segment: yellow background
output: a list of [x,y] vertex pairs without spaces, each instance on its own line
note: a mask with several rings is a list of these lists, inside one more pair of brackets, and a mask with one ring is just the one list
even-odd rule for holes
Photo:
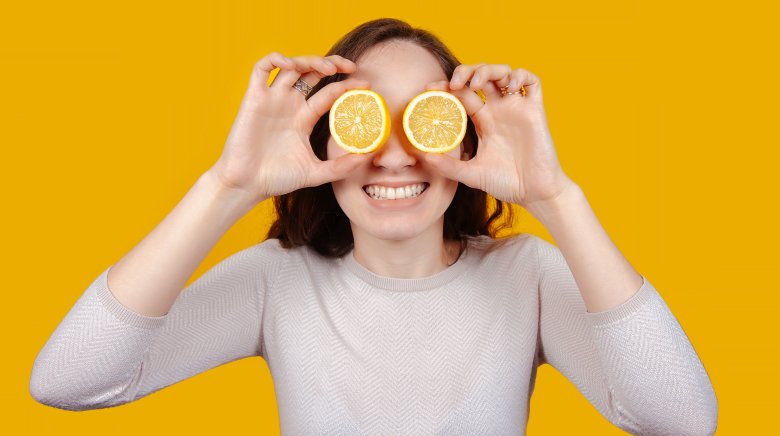
[[[178,434],[182,433],[279,434],[272,379],[261,358],[246,359],[214,369],[124,406],[75,414],[37,404],[28,393],[29,374],[37,352],[91,281],[139,242],[175,206],[199,176],[218,159],[255,62],[272,50],[288,55],[324,54],[340,36],[364,21],[385,16],[400,18],[438,34],[463,63],[506,63],[532,71],[541,78],[550,129],[563,169],[582,187],[603,226],[634,267],[652,281],[683,326],[713,382],[720,406],[718,434],[756,434],[773,427],[778,387],[776,326],[778,302],[777,203],[777,68],[769,62],[776,57],[776,15],[754,3],[624,2],[448,2],[432,6],[420,1],[367,2],[155,1],[5,3],[0,9],[0,138],[2,142],[3,298],[3,427],[32,433],[83,434]],[[529,434],[625,434],[605,420],[564,377],[548,365],[541,367],[531,405]],[[239,221],[216,246],[189,282],[229,255],[261,240],[270,222],[268,201]],[[516,229],[551,239],[545,229],[528,213],[521,213]]]

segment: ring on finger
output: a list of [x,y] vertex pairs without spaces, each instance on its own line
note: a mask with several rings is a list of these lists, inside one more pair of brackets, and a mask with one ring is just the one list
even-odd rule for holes
[[311,92],[312,88],[310,85],[300,78],[294,83],[293,88],[295,89],[302,93],[304,97],[308,97],[309,93]]
[[519,91],[513,92],[508,92],[509,86],[505,86],[499,88],[501,92],[502,96],[517,94],[521,94],[523,97],[527,95],[527,92],[523,86],[520,87]]

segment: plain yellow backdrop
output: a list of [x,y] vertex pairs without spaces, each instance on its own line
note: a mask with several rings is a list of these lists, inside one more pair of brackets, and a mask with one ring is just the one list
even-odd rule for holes
[[[418,1],[369,2],[143,1],[117,3],[100,1],[4,3],[0,17],[0,138],[2,142],[3,256],[3,396],[3,428],[34,434],[106,434],[279,434],[279,425],[272,380],[265,362],[257,357],[223,365],[122,407],[74,413],[39,405],[27,392],[33,359],[69,309],[98,273],[117,261],[155,227],[220,155],[255,61],[274,50],[287,55],[324,54],[339,37],[364,21],[385,16],[403,19],[441,36],[463,63],[505,63],[530,70],[541,78],[550,129],[563,168],[584,190],[601,223],[630,262],[654,284],[684,328],[712,380],[719,402],[719,434],[757,434],[770,427],[778,386],[776,324],[780,288],[777,281],[777,145],[777,68],[769,62],[776,54],[775,14],[747,1],[728,6],[707,2],[541,2],[515,3],[446,2],[436,5]],[[531,405],[529,434],[624,434],[601,416],[574,387],[550,365],[541,367]],[[237,223],[216,246],[188,283],[232,253],[261,241],[273,215],[266,201]],[[514,228],[552,240],[544,228],[523,210]]]

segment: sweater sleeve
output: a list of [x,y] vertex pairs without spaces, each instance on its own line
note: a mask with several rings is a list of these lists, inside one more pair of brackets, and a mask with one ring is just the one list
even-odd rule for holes
[[49,406],[73,411],[112,407],[134,401],[163,388],[225,363],[252,356],[262,355],[262,319],[267,273],[278,269],[278,256],[273,258],[267,244],[263,243],[240,251],[218,263],[181,292],[168,313],[159,317],[144,316],[131,310],[116,299],[107,285],[108,267],[90,284],[56,328],[37,356],[33,365],[29,389],[35,400]]
[[549,363],[569,379],[597,410],[614,425],[632,434],[651,435],[712,435],[717,425],[718,407],[717,400],[707,373],[687,336],[661,296],[643,274],[642,286],[630,299],[607,311],[592,313],[588,312],[570,269],[559,247],[536,237],[540,272],[539,293],[539,330],[538,357],[540,364]]

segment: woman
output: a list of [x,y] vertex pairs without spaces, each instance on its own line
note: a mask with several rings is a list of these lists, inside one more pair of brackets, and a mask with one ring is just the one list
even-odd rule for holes
[[[547,127],[539,79],[526,70],[491,64],[462,65],[434,35],[395,19],[368,21],[346,35],[325,57],[269,55],[258,61],[222,155],[161,224],[119,262],[105,270],[83,294],[37,356],[30,384],[31,394],[41,403],[73,411],[125,404],[219,365],[250,356],[263,356],[274,379],[283,434],[512,434],[525,431],[537,367],[546,362],[558,368],[609,421],[628,432],[646,434],[712,434],[717,422],[717,401],[708,376],[681,327],[653,286],[630,266],[597,221],[581,190],[560,168]],[[461,147],[446,155],[428,155],[413,148],[403,134],[400,117],[407,102],[427,88],[449,91],[462,101],[470,118],[468,134]],[[351,155],[335,145],[328,132],[327,114],[335,99],[348,89],[369,87],[388,100],[393,130],[386,145],[369,155]],[[279,216],[265,241],[228,257],[180,293],[187,280],[223,233],[258,203],[274,196]],[[547,226],[560,248],[529,234],[497,240],[492,226],[504,210],[504,201],[522,206]],[[390,187],[421,185],[426,189],[412,199],[373,199],[365,190],[370,185]],[[486,192],[500,201],[489,216]],[[281,70],[269,86],[269,74],[277,66]],[[74,349],[84,350],[77,360],[68,359]]]

